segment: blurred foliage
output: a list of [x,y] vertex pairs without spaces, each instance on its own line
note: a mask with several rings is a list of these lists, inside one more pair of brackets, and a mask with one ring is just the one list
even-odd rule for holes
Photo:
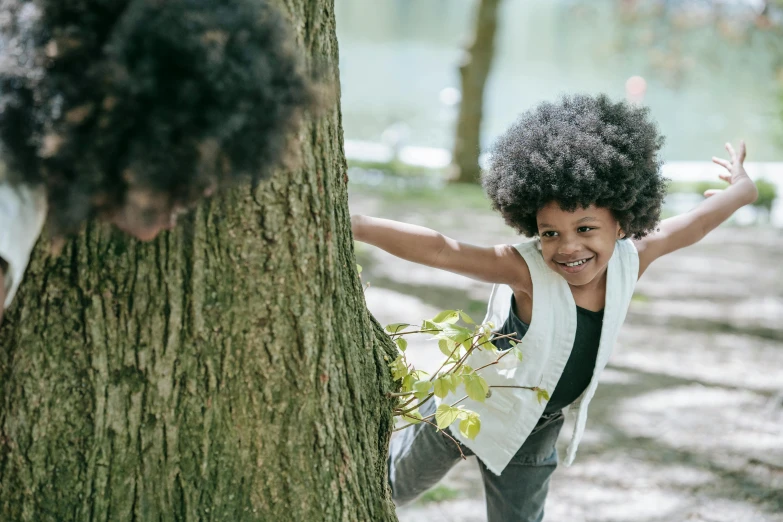
[[650,302],[650,298],[646,295],[637,291],[632,295],[632,302],[645,303]]
[[423,503],[439,502],[453,500],[459,497],[460,493],[459,491],[446,486],[438,485],[421,495],[418,502]]

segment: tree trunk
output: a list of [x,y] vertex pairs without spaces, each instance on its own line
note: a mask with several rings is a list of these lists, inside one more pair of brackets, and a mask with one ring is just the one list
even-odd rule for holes
[[392,423],[390,402],[384,395],[393,387],[385,356],[395,353],[391,343],[366,310],[352,250],[339,103],[336,35],[332,0],[280,0],[308,57],[334,84],[334,109],[310,120],[301,133],[301,165],[256,188],[242,186],[204,204],[178,229],[146,245],[98,225],[90,225],[55,258],[39,243],[19,295],[0,332],[0,521],[289,521],[396,520],[387,487],[386,454]]
[[493,58],[498,8],[501,0],[480,0],[475,21],[475,29],[473,41],[466,50],[460,67],[461,89],[461,96],[452,165],[456,175],[453,180],[457,182],[478,183],[480,172],[478,161],[480,152],[480,135],[483,112],[484,87],[490,71]]

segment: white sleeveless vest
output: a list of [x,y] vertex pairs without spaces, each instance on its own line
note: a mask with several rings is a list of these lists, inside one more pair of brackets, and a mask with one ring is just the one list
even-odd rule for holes
[[[538,386],[552,394],[570,355],[574,343],[577,321],[575,303],[567,281],[547,266],[535,240],[515,245],[530,269],[533,287],[533,308],[530,326],[519,346],[524,354],[522,362],[513,354],[503,357],[498,364],[487,367],[480,372],[490,386]],[[460,435],[457,421],[449,427],[451,434],[474,452],[491,471],[499,475],[531,433],[544,411],[545,401],[539,402],[536,392],[517,388],[491,388],[491,395],[483,404],[467,398],[459,404],[480,415],[481,429],[474,441]],[[638,254],[632,240],[618,240],[607,267],[606,299],[601,336],[593,378],[584,393],[570,409],[576,412],[575,426],[564,463],[568,466],[572,463],[586,423],[588,406],[596,390],[600,376],[607,363],[629,306],[638,276]],[[505,285],[495,285],[490,296],[485,322],[491,322],[497,330],[509,316],[512,289]],[[496,361],[497,355],[487,351],[474,351],[466,363],[474,369]],[[467,394],[461,387],[438,402],[453,404]]]
[[24,186],[13,187],[3,181],[0,171],[0,258],[4,259],[8,265],[7,272],[4,277],[6,298],[4,303],[0,303],[0,307],[8,308],[12,301],[21,282],[28,263],[30,254],[41,232],[46,216],[46,194],[42,188],[31,188]]

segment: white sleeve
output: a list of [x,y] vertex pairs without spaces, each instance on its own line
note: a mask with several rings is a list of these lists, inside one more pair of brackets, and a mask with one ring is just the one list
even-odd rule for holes
[[28,263],[30,254],[41,232],[46,217],[46,199],[43,189],[35,189],[23,186],[13,187],[7,183],[0,182],[0,256],[8,265],[4,278],[6,298],[3,307],[8,309],[20,284]]

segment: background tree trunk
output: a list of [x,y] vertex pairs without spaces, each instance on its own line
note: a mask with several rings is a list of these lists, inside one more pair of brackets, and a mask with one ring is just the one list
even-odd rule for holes
[[[241,187],[204,204],[181,227],[150,244],[139,243],[101,226],[91,225],[55,259],[39,244],[17,300],[0,331],[0,521],[223,521],[396,520],[386,485],[386,451],[392,423],[391,404],[383,395],[393,386],[384,355],[394,353],[391,343],[367,312],[352,250],[338,93],[334,92],[334,109],[310,121],[301,132],[302,168],[283,173],[257,188]],[[339,89],[333,0],[280,0],[280,7],[289,13],[304,51]]]
[[460,67],[461,95],[452,163],[452,168],[458,173],[452,181],[475,183],[479,181],[480,170],[478,163],[480,151],[480,137],[483,109],[484,88],[490,71],[493,58],[498,9],[501,0],[480,0],[476,14],[474,39],[466,50]]

